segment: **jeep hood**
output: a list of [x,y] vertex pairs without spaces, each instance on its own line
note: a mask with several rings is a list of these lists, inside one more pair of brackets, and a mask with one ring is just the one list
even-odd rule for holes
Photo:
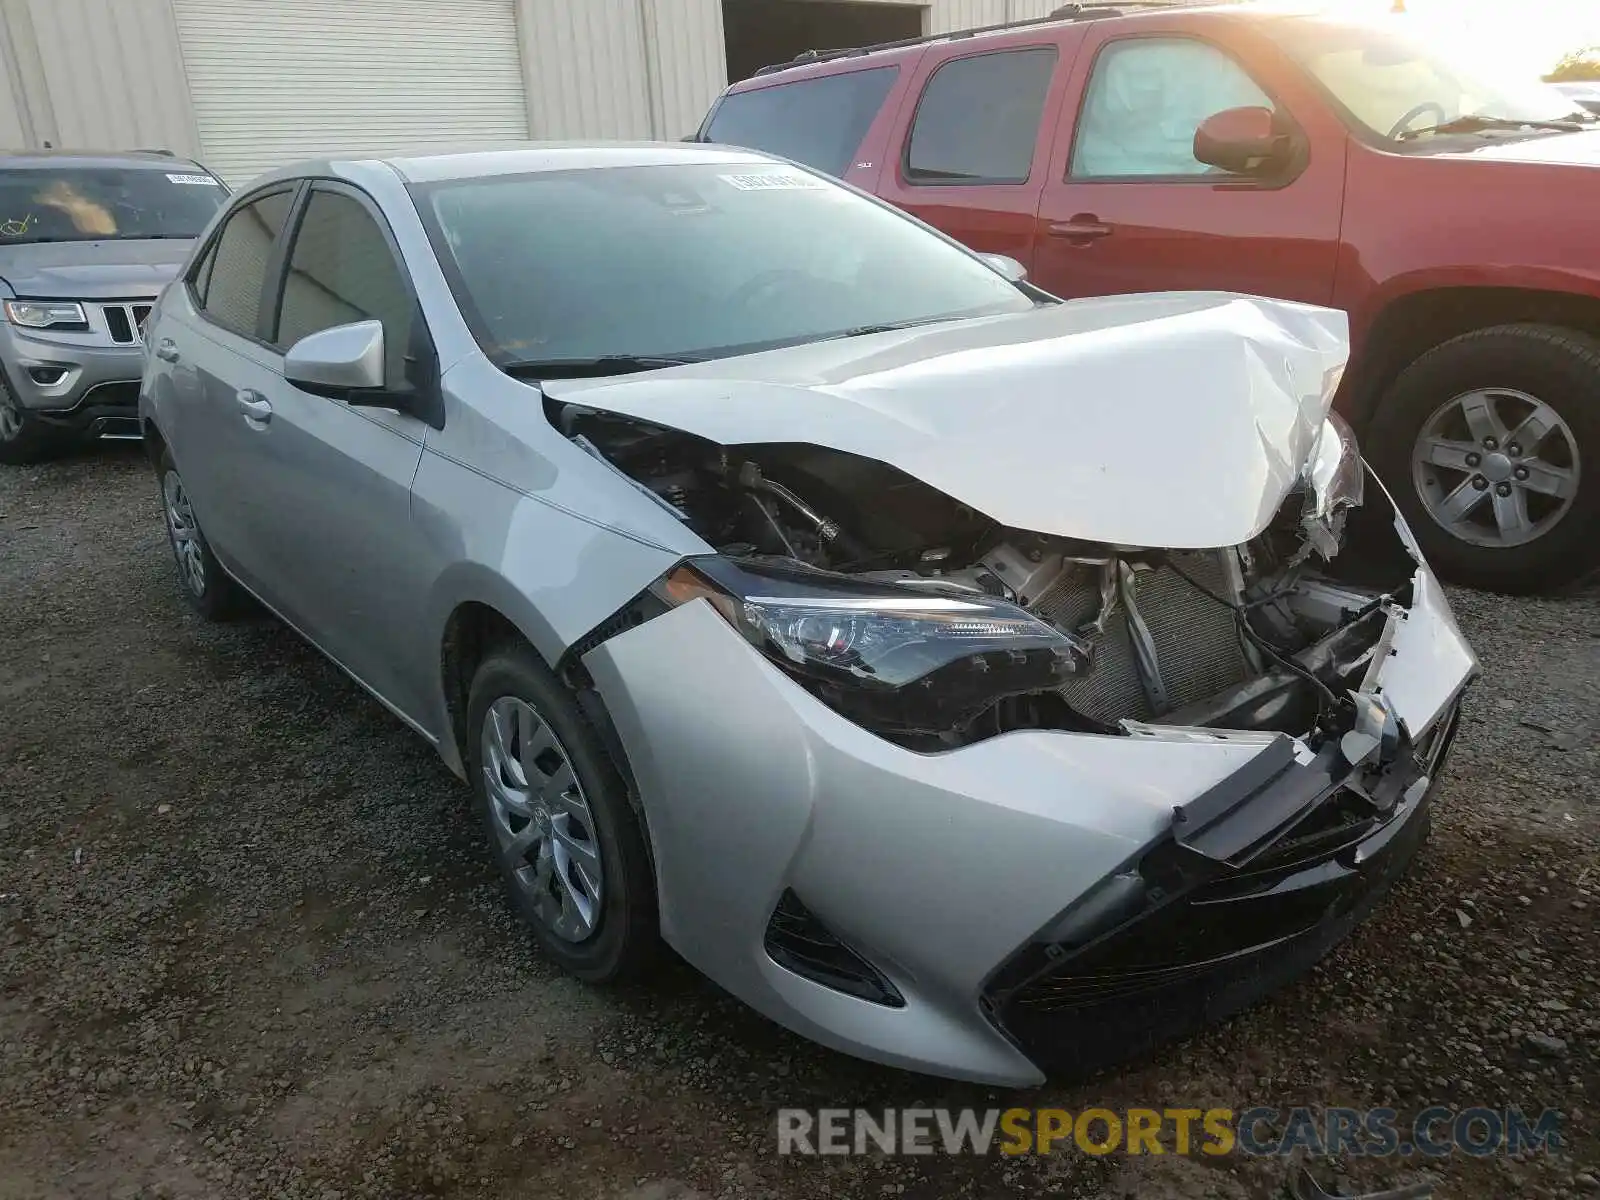
[[0,246],[0,276],[19,297],[43,299],[135,299],[155,296],[177,275],[193,244],[191,239],[125,240],[100,240],[51,242]]
[[724,445],[795,442],[826,446],[888,463],[1006,526],[1106,543],[1171,548],[1210,548],[1244,543],[1265,528],[1301,475],[1323,423],[1348,354],[1346,317],[1333,309],[1219,293],[1166,293],[1072,301],[1027,312],[827,341],[622,377],[544,382],[541,389],[549,397],[680,429]]

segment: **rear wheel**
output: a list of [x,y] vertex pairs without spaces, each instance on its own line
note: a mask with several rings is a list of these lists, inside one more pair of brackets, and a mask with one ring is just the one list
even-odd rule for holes
[[243,606],[244,592],[222,568],[201,530],[181,475],[168,449],[162,448],[157,469],[166,526],[183,593],[190,606],[207,620],[223,620],[236,614]]
[[1509,325],[1475,331],[1435,347],[1400,374],[1386,394],[1366,438],[1370,460],[1390,486],[1430,561],[1445,578],[1496,591],[1525,595],[1572,582],[1600,565],[1600,542],[1592,534],[1600,514],[1600,341],[1573,331],[1542,325]]
[[0,464],[22,465],[43,461],[57,453],[64,447],[66,440],[56,431],[46,426],[20,406],[4,381],[0,381]]

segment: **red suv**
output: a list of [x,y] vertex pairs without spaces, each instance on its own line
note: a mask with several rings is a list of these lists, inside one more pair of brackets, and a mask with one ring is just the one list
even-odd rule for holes
[[882,197],[978,250],[1014,257],[1041,287],[1064,298],[1153,290],[1232,290],[1335,306],[1349,312],[1353,357],[1338,399],[1441,573],[1468,583],[1519,593],[1565,583],[1600,563],[1600,136],[1597,118],[1547,86],[1463,63],[1405,32],[1405,18],[1362,24],[1306,13],[1246,7],[1069,7],[1048,18],[889,45],[809,54],[729,87],[696,136],[787,156]]

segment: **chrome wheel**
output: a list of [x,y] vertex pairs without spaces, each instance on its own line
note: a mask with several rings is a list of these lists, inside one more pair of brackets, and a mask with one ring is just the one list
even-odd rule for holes
[[1545,535],[1565,517],[1579,491],[1580,463],[1576,439],[1568,425],[1551,406],[1524,392],[1508,389],[1482,389],[1460,394],[1437,408],[1424,425],[1412,451],[1412,471],[1417,493],[1428,515],[1451,535],[1476,546],[1500,548],[1525,544]]
[[593,818],[566,751],[550,727],[526,701],[511,695],[494,700],[485,714],[482,731],[482,762],[492,830],[499,852],[506,859],[516,886],[525,893],[538,920],[563,941],[580,943],[594,934],[601,915],[604,878],[601,850]]
[[15,406],[9,396],[0,395],[0,441],[12,442],[19,438],[23,430],[23,422],[21,413]]
[[167,523],[175,555],[186,585],[196,597],[205,596],[207,581],[201,535],[181,479],[177,472],[169,469],[163,477],[163,494]]

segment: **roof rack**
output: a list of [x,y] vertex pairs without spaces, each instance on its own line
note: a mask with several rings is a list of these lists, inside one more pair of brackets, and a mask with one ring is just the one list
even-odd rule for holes
[[175,152],[169,149],[161,148],[138,148],[134,153],[148,154],[171,158],[176,158]]
[[1186,7],[1185,0],[1108,0],[1097,2],[1065,3],[1045,16],[1025,19],[861,46],[805,51],[788,61],[764,66],[753,72],[752,78],[792,69],[799,66],[949,40],[963,39],[983,34],[1068,21],[1096,19],[1121,16],[1124,9]]

